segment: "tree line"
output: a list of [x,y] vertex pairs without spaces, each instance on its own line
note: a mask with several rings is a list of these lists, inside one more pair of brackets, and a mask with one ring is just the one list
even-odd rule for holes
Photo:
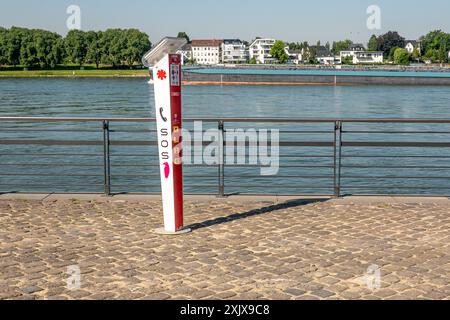
[[[400,64],[407,64],[412,61],[429,60],[440,63],[449,62],[450,40],[450,34],[440,30],[430,31],[427,35],[421,37],[419,40],[421,46],[420,50],[416,49],[413,53],[409,53],[405,48],[407,43],[405,38],[401,36],[398,32],[391,31],[379,36],[373,35],[368,42],[368,51],[379,51],[383,52],[384,58],[389,61]],[[339,55],[340,51],[348,50],[353,43],[352,40],[347,39],[342,41],[335,41],[331,46],[328,42],[325,46],[333,55]],[[286,43],[290,50],[298,50],[312,48],[307,42],[294,42],[290,43]],[[314,51],[309,55],[314,58]],[[320,47],[320,41],[316,44]],[[308,59],[313,61],[314,59]]]
[[64,37],[56,33],[44,30],[14,27],[7,29],[0,27],[0,65],[19,66],[30,68],[53,68],[62,64],[73,64],[81,66],[88,64],[95,64],[97,68],[102,64],[114,67],[140,65],[142,55],[152,47],[148,35],[136,29],[109,29],[105,31],[88,31],[72,30]]

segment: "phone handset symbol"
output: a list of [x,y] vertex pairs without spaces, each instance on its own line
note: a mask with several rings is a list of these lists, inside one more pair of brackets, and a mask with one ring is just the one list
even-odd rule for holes
[[164,113],[164,108],[160,108],[159,112],[160,110],[160,115],[163,121],[166,122],[169,120],[165,117],[164,118],[163,111]]

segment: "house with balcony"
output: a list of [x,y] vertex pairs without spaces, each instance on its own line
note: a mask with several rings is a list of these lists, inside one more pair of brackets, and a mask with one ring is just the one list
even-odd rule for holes
[[223,40],[212,39],[214,40],[192,40],[191,46],[192,48],[192,58],[197,64],[204,65],[216,65],[222,62],[222,46],[224,42]]
[[225,64],[235,64],[246,63],[249,58],[248,51],[245,44],[241,40],[237,39],[225,39],[222,44],[222,62]]
[[374,64],[383,63],[384,59],[383,52],[379,51],[366,51],[363,45],[359,44],[352,44],[348,49],[340,52],[340,60],[342,61],[347,58],[352,58],[352,64]]
[[351,44],[348,49],[340,52],[340,57],[341,59],[350,57],[354,57],[358,52],[363,52],[365,51],[365,47],[361,44]]
[[289,62],[297,65],[303,63],[303,49],[295,49],[293,50],[288,47],[286,47],[285,50],[286,53],[289,57]]
[[353,64],[378,64],[383,63],[384,59],[383,54],[383,52],[373,51],[365,51],[363,52],[356,52],[354,56],[353,57]]
[[251,59],[255,59],[257,64],[271,64],[276,62],[276,59],[271,56],[270,53],[271,50],[276,41],[275,39],[256,39],[250,44],[249,49],[249,58]]

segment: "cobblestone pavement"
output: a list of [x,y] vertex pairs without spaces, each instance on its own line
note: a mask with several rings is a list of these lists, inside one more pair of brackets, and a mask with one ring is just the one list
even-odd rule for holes
[[[450,299],[450,206],[441,204],[363,204],[334,201],[322,202],[297,201],[281,204],[253,201],[217,200],[186,202],[186,220],[195,229],[191,234],[175,237],[159,236],[152,231],[161,224],[161,206],[159,201],[96,201],[62,200],[46,201],[0,200],[0,299],[251,299]],[[67,281],[75,279],[67,273],[70,266],[76,266],[81,270],[80,288],[69,290]],[[377,266],[381,275],[380,289],[376,287]]]

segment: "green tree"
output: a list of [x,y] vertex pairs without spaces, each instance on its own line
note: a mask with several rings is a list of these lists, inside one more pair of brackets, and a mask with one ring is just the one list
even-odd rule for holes
[[185,38],[189,44],[191,42],[190,39],[190,38],[187,34],[186,32],[179,32],[177,36],[179,38]]
[[351,40],[347,39],[348,40],[333,42],[332,49],[332,53],[336,55],[338,54],[342,51],[348,50],[349,48],[353,43]]
[[306,47],[303,54],[303,60],[308,63],[313,64],[314,64],[318,61],[316,61],[317,53],[315,48],[313,47]]
[[9,31],[7,35],[6,44],[6,56],[7,64],[13,66],[20,64],[21,50],[22,43],[22,39],[26,29],[14,27],[12,27]]
[[250,64],[257,64],[256,58],[254,57],[252,58],[247,62]]
[[88,50],[88,44],[86,32],[79,30],[71,30],[67,35],[64,42],[67,62],[68,62],[82,66],[86,62],[86,58]]
[[401,48],[397,48],[394,53],[394,63],[401,65],[405,65],[409,64],[410,60],[410,56],[406,49]]
[[21,65],[28,68],[30,67],[34,67],[38,65],[37,52],[36,44],[34,40],[33,34],[33,30],[24,29],[21,34],[20,56],[19,60]]
[[86,61],[89,63],[93,63],[95,64],[97,69],[98,69],[101,62],[102,54],[103,54],[102,49],[103,49],[101,41],[103,32],[102,34],[101,30],[100,32],[89,31],[86,35],[87,42],[87,46]]
[[0,27],[0,65],[7,64],[7,54],[6,56],[7,48],[7,44],[8,30],[4,28]]
[[413,54],[412,52],[411,58],[416,61],[419,61],[421,57],[421,53],[419,49],[417,47],[415,50],[414,48]]
[[135,64],[139,64],[144,53],[151,49],[151,44],[147,34],[143,33],[136,29],[129,29],[124,31],[123,35],[127,40],[126,46],[124,49],[123,56],[129,67]]
[[378,51],[378,39],[376,35],[372,35],[368,43],[368,50],[371,51]]
[[351,56],[346,56],[348,57],[343,57],[341,63],[344,65],[349,65],[353,64],[353,57]]
[[390,50],[390,51],[387,58],[388,58],[389,61],[391,61],[395,62],[395,58],[394,56],[397,49],[399,49],[399,47],[392,47]]
[[450,34],[443,32],[440,30],[436,30],[430,32],[426,35],[421,38],[421,42],[423,50],[426,54],[425,55],[427,59],[430,59],[436,62],[444,62],[448,61],[448,52],[450,49]]
[[384,53],[385,58],[391,56],[392,59],[393,52],[392,49],[397,47],[398,48],[404,48],[405,46],[405,38],[402,37],[396,32],[389,31],[389,32],[385,34],[378,37],[377,40],[377,50],[385,52]]
[[282,64],[286,63],[289,58],[289,57],[286,52],[285,49],[286,46],[284,42],[280,40],[277,40],[271,49],[270,51],[270,55],[276,59],[277,59],[278,63]]

